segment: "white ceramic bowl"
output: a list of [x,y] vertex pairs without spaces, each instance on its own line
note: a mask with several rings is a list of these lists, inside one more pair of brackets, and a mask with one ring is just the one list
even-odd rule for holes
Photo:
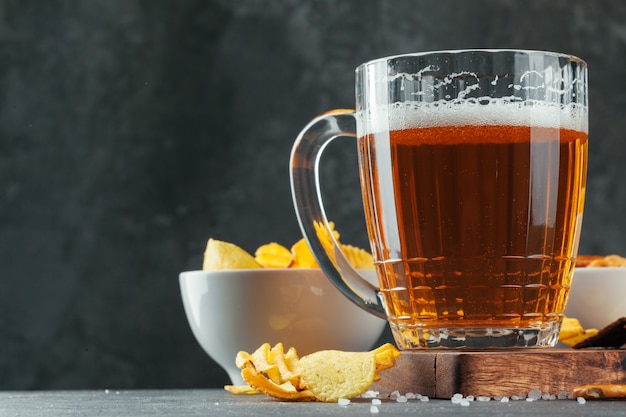
[[584,328],[594,328],[599,329],[622,317],[626,316],[626,267],[582,267],[575,269],[573,280],[568,301],[566,307],[566,316],[578,319]]
[[[266,342],[272,345],[282,341],[285,350],[293,346],[301,357],[312,352],[325,349],[335,349],[349,351],[363,351],[371,349],[379,338],[386,325],[386,321],[369,314],[352,303],[339,292],[319,269],[248,269],[244,270],[209,271],[190,271],[181,273],[179,279],[182,298],[187,318],[194,335],[207,354],[226,370],[233,384],[243,384],[239,369],[234,364],[237,352],[241,350],[252,352]],[[374,271],[360,271],[368,273],[368,280],[377,285]]]

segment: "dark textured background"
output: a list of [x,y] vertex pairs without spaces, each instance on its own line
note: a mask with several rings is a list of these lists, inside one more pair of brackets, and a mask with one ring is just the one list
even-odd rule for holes
[[[353,69],[363,61],[386,55],[427,50],[484,47],[546,49],[575,54],[587,60],[590,68],[590,159],[587,200],[581,253],[626,253],[626,140],[626,3],[621,0],[483,1],[304,1],[110,0],[78,1],[0,0],[0,389],[125,388],[148,387],[215,387],[227,382],[226,375],[199,348],[186,323],[178,289],[178,272],[200,267],[207,237],[233,241],[248,250],[272,240],[288,245],[300,238],[288,187],[287,164],[291,144],[300,129],[315,115],[332,108],[353,107]],[[354,142],[333,144],[324,161],[330,217],[335,220],[345,242],[366,245],[358,183]]]

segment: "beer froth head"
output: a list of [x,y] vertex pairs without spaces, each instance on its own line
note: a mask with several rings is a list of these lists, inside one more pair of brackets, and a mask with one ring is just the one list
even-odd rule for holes
[[[572,66],[572,56],[534,51],[492,51],[468,50],[418,54],[387,58],[363,64],[357,70],[357,96],[360,88],[373,98],[367,104],[367,108],[361,108],[357,99],[357,128],[359,136],[390,130],[398,130],[422,127],[477,125],[502,125],[544,127],[588,132],[587,113],[586,67],[581,60]],[[386,71],[387,76],[376,78],[372,74]],[[472,67],[471,71],[463,69]]]

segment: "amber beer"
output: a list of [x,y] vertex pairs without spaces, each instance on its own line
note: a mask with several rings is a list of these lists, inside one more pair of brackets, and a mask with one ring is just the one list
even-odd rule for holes
[[491,329],[548,328],[558,321],[563,311],[570,285],[582,215],[587,157],[587,133],[567,128],[525,124],[476,125],[470,124],[446,125],[445,116],[425,127],[412,127],[367,134],[359,139],[362,187],[370,236],[390,326],[408,340],[434,340],[437,345],[445,346],[446,342],[438,337],[453,339],[455,334],[438,335],[439,329],[457,329],[459,340],[472,336],[464,331],[479,332]]

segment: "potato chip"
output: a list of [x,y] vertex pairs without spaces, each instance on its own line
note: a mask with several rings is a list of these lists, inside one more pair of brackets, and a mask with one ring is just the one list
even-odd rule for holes
[[341,398],[351,398],[362,394],[374,382],[376,367],[375,356],[374,352],[365,352],[351,353],[333,350],[327,350],[314,353],[301,358],[297,368],[305,385],[311,390],[317,399],[324,402],[334,402]]
[[374,263],[373,258],[371,254],[365,250],[357,247],[345,244],[340,245],[343,252],[347,259],[354,268],[359,269],[374,269]]
[[315,396],[319,401],[328,402],[335,402],[340,398],[353,398],[366,392],[373,382],[380,379],[378,373],[395,365],[396,358],[400,356],[400,352],[392,345],[388,343],[376,349],[368,352],[346,352],[334,350],[319,351],[303,357],[298,363],[297,369],[301,375],[302,382]]
[[559,335],[559,341],[565,340],[577,336],[584,334],[584,329],[580,323],[578,319],[574,318],[565,317],[562,322],[561,329]]
[[578,386],[574,388],[572,394],[573,398],[577,398],[581,397],[587,399],[600,399],[604,400],[609,399],[613,400],[622,399],[626,399],[626,384],[597,384],[593,385],[588,385]]
[[259,394],[261,393],[257,390],[253,388],[248,385],[225,385],[224,388],[227,391],[237,395],[254,395]]
[[[292,268],[320,268],[305,239],[303,238],[294,244],[291,249],[293,256],[292,264],[289,266]],[[327,229],[319,221],[314,224],[318,237],[324,248],[334,263],[334,256],[332,255],[333,241]],[[334,222],[328,222],[329,226],[331,230],[335,240],[339,240],[340,235],[334,228]]]
[[376,376],[378,381],[378,373],[382,371],[390,368],[394,366],[397,358],[401,355],[399,351],[390,343],[387,343],[372,351],[375,353],[376,371]]
[[255,251],[255,260],[262,266],[266,268],[286,268],[291,264],[293,255],[289,249],[277,243],[273,242],[271,243],[262,245]]
[[583,333],[575,336],[564,339],[560,339],[559,341],[569,346],[573,346],[582,341],[597,334],[598,333],[598,329],[585,329]]
[[276,384],[269,380],[261,373],[256,371],[251,367],[246,367],[242,369],[242,377],[250,386],[267,395],[281,400],[294,401],[313,401],[316,399],[313,393],[308,390],[297,390],[291,383],[287,382],[283,384]]
[[305,239],[303,238],[297,242],[292,246],[291,251],[292,255],[293,255],[291,264],[288,266],[291,268],[320,268]]
[[207,244],[204,255],[203,270],[245,269],[250,268],[259,268],[262,266],[255,261],[254,257],[241,248],[231,243],[221,241],[210,238]]
[[334,256],[333,249],[335,239],[338,243],[340,237],[339,233],[334,230],[334,223],[329,221],[328,225],[331,231],[332,235],[329,232],[328,228],[326,228],[322,222],[315,221],[314,226],[318,239],[331,260],[335,264],[336,262]]
[[296,401],[311,401],[315,399],[314,395],[306,389],[300,389],[300,377],[294,373],[299,358],[295,349],[291,347],[285,355],[283,346],[280,342],[272,348],[266,342],[251,354],[244,351],[238,353],[235,360],[236,366],[242,369],[242,377],[248,385],[269,396],[283,400]]

